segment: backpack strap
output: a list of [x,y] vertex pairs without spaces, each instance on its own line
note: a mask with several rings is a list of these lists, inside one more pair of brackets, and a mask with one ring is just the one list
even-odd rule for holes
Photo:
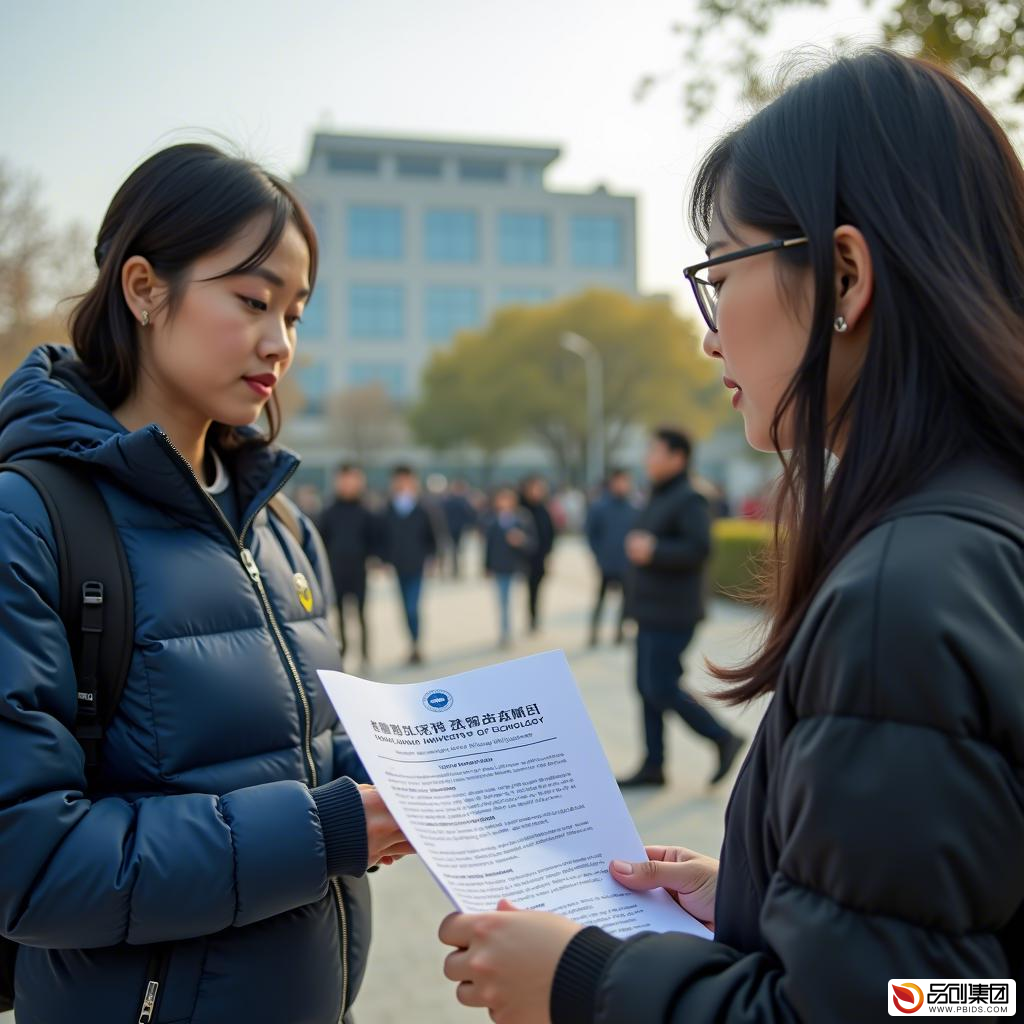
[[268,501],[268,508],[295,539],[298,543],[300,548],[304,548],[304,542],[302,530],[294,507],[289,499],[279,493]]
[[72,653],[78,685],[75,734],[86,755],[87,773],[97,766],[100,743],[120,700],[129,670],[134,629],[134,593],[126,555],[106,502],[83,468],[63,460],[28,459],[0,465],[0,470],[15,472],[33,484],[47,510],[55,538],[60,585],[60,612]]

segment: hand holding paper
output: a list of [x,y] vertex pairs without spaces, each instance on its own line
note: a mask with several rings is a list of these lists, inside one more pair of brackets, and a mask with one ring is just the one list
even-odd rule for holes
[[648,859],[635,863],[613,860],[610,869],[613,877],[621,884],[635,891],[645,891],[662,887],[690,914],[713,930],[719,862],[715,859],[681,847],[647,846],[646,851]]
[[369,861],[370,866],[380,863],[391,863],[395,857],[416,852],[409,843],[375,787],[361,784],[359,788],[366,818]]
[[493,1020],[537,1024],[548,1019],[551,989],[559,960],[573,937],[583,926],[556,914],[537,912],[520,912],[503,900],[497,912],[488,914],[451,914],[440,924],[439,939],[446,944],[457,948],[444,959],[444,975],[457,983],[456,998],[462,1005],[488,1008]]
[[326,671],[319,675],[383,800],[435,879],[459,910],[472,913],[492,912],[503,897],[524,909],[550,911],[623,937],[643,930],[681,931],[710,938],[710,932],[660,888],[634,892],[614,879],[607,868],[612,860],[642,862],[647,857],[585,710],[563,653],[553,652],[485,668],[436,683],[385,685]]

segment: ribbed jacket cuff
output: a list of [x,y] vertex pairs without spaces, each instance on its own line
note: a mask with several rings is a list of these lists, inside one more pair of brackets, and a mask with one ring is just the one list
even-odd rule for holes
[[340,875],[357,876],[364,874],[368,865],[368,841],[365,814],[361,797],[355,783],[347,778],[340,778],[310,791],[320,820],[325,843],[328,876],[333,878]]
[[550,1004],[551,1024],[593,1024],[595,1018],[597,991],[606,967],[623,942],[597,927],[587,927],[575,935],[562,955],[555,973]]

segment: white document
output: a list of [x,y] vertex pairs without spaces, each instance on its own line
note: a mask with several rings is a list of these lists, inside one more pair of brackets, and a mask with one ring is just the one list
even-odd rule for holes
[[393,685],[376,683],[335,672],[321,671],[320,677],[371,778],[400,826],[456,909],[466,912],[491,912],[503,896],[521,908],[551,911],[622,937],[642,931],[679,931],[710,938],[712,934],[660,889],[637,894],[620,886],[608,873],[609,860],[643,861],[647,855],[611,772],[563,653],[551,652],[488,667],[429,683]]

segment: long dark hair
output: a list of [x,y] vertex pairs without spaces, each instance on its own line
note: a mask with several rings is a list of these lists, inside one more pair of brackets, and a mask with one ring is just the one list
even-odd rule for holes
[[[133,171],[114,196],[100,228],[94,254],[99,273],[94,285],[79,299],[69,318],[72,342],[94,391],[113,410],[134,392],[140,371],[136,321],[124,298],[120,273],[126,260],[135,255],[146,257],[169,288],[167,307],[172,314],[184,292],[190,267],[199,258],[230,242],[254,217],[270,214],[269,226],[260,244],[242,263],[226,272],[225,277],[259,266],[273,252],[289,222],[295,224],[308,244],[310,289],[315,283],[319,250],[313,224],[289,185],[254,162],[229,155],[206,143],[189,143],[172,146],[153,155]],[[281,418],[276,393],[266,407],[268,434],[256,443],[269,443],[279,433]],[[224,448],[238,447],[242,437],[231,427],[216,425],[216,438]]]
[[[835,62],[795,85],[712,148],[699,169],[689,208],[695,232],[706,240],[714,211],[730,232],[746,224],[780,237],[807,235],[810,245],[794,247],[776,257],[783,290],[795,264],[812,267],[815,293],[807,352],[777,408],[770,433],[782,465],[774,547],[765,595],[771,616],[765,644],[749,663],[734,668],[712,667],[713,674],[730,685],[721,696],[736,704],[774,689],[780,667],[812,599],[836,564],[893,504],[958,455],[970,449],[1015,464],[1024,452],[1024,171],[1004,132],[984,105],[948,71],[928,62],[876,48]],[[830,422],[825,384],[835,315],[834,229],[845,223],[859,228],[869,247],[875,277],[870,340],[860,377]],[[780,423],[790,417],[794,447],[784,455],[779,444]],[[826,456],[842,438],[842,456],[830,474]]]

